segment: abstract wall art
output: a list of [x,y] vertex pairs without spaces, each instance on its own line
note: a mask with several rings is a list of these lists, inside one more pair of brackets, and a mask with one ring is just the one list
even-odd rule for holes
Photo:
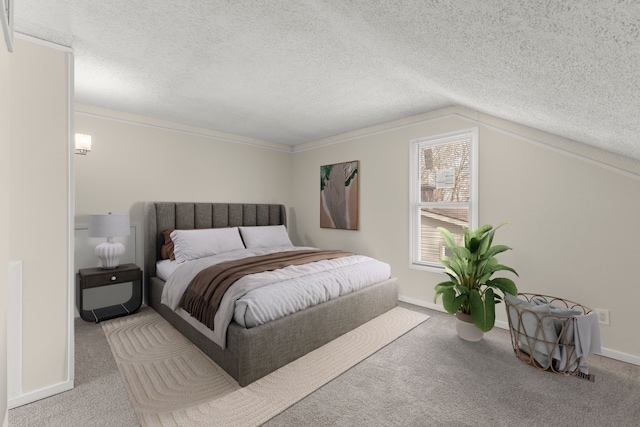
[[320,213],[320,228],[328,228],[354,230],[358,230],[359,202],[359,161],[352,161],[341,163],[321,166],[320,171],[321,176],[320,191],[321,198]]

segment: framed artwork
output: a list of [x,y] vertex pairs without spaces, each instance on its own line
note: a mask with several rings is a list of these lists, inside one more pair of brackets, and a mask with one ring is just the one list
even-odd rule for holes
[[337,229],[358,230],[359,208],[359,161],[352,161],[341,163],[321,166],[320,171],[321,178],[320,193],[320,227]]

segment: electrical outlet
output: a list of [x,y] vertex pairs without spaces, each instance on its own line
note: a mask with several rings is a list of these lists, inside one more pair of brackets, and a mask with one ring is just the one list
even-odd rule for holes
[[610,324],[609,317],[609,311],[608,309],[604,309],[596,308],[595,310],[598,317],[598,323],[608,325]]

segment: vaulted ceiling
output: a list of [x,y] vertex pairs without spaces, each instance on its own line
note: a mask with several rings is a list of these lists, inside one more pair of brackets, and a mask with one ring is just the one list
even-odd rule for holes
[[184,1],[154,0],[15,0],[15,32],[71,47],[75,54],[75,90],[76,102],[289,145],[299,144],[457,104],[640,160],[640,2],[629,0],[369,0],[357,1],[335,0],[216,0]]

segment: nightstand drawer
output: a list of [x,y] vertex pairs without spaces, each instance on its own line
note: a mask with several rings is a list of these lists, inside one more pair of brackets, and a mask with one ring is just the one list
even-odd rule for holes
[[112,284],[131,282],[135,280],[140,280],[140,272],[139,268],[117,269],[111,270],[100,270],[92,271],[87,274],[81,274],[86,271],[80,272],[83,279],[83,289],[92,288],[98,286],[106,286]]

